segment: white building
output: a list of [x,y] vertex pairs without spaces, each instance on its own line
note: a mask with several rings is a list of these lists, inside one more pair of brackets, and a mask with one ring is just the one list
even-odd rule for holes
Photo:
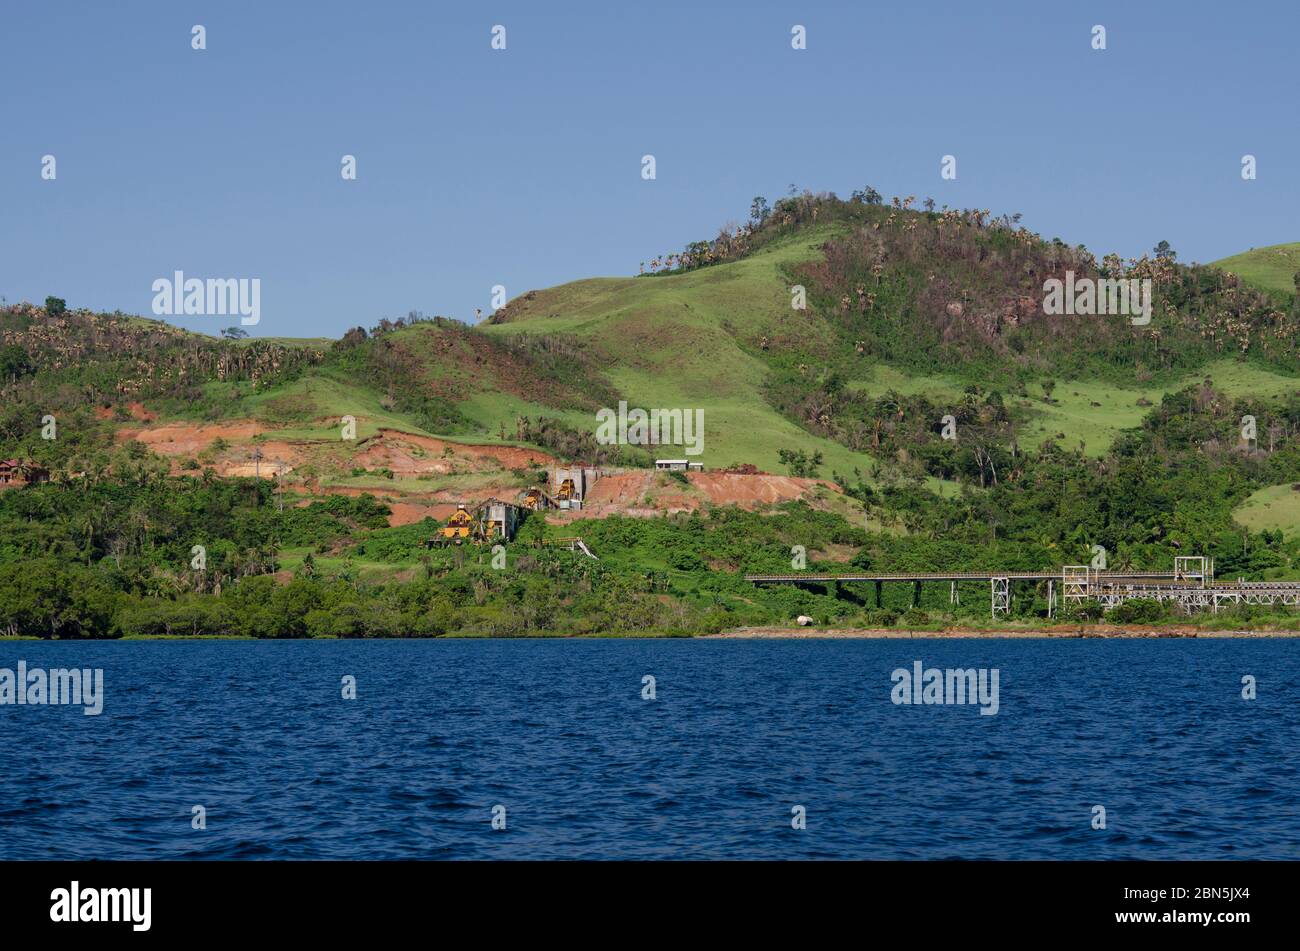
[[703,465],[699,462],[692,462],[686,459],[659,459],[655,461],[655,468],[658,470],[675,471],[703,471]]

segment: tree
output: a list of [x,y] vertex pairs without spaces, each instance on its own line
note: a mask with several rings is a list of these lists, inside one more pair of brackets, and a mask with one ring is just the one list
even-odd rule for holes
[[803,450],[780,449],[778,453],[779,461],[788,467],[791,475],[797,477],[815,478],[818,474],[818,469],[823,463],[823,457],[821,451],[815,451],[810,455]]
[[248,337],[248,333],[240,327],[234,326],[226,328],[221,331],[221,337],[232,340],[242,339]]
[[11,344],[0,348],[0,383],[6,383],[14,381],[34,371],[35,367],[31,363],[27,353],[23,348],[15,344]]
[[66,300],[52,296],[48,296],[45,300],[45,309],[49,317],[57,317],[66,313]]
[[753,222],[757,225],[761,225],[766,221],[770,214],[770,210],[766,198],[762,196],[757,196],[752,200],[750,215]]
[[67,564],[52,558],[10,563],[0,566],[0,632],[45,637],[103,637],[109,635],[115,610],[116,595],[95,571]]
[[1171,247],[1168,241],[1162,240],[1154,247],[1154,253],[1157,260],[1173,262],[1176,258],[1176,253]]

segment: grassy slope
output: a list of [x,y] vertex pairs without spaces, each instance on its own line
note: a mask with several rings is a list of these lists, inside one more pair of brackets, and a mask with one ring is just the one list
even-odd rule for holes
[[1023,445],[1034,447],[1050,436],[1065,433],[1063,445],[1072,449],[1081,438],[1086,442],[1088,455],[1102,455],[1121,429],[1137,427],[1151,408],[1138,405],[1137,400],[1143,398],[1157,405],[1164,395],[1207,379],[1211,380],[1216,388],[1230,396],[1273,397],[1300,390],[1300,378],[1277,373],[1251,364],[1226,359],[1210,364],[1202,370],[1155,387],[1132,389],[1085,381],[1059,381],[1053,393],[1054,404],[1048,405],[1039,400],[1032,400],[1037,414],[1022,438]]
[[241,401],[241,411],[257,417],[269,402],[287,397],[301,397],[312,409],[315,419],[300,425],[291,425],[276,431],[276,438],[330,441],[335,441],[340,437],[336,420],[347,414],[357,418],[357,437],[363,439],[375,434],[381,427],[419,434],[424,432],[398,414],[385,410],[380,404],[378,395],[353,382],[339,378],[327,370],[314,368],[299,379],[267,391],[251,394]]
[[[268,389],[257,390],[246,381],[229,382],[213,381],[203,384],[204,392],[218,401],[222,409],[221,420],[256,418],[268,426],[267,438],[307,441],[336,442],[339,437],[337,421],[346,414],[356,417],[358,440],[375,435],[381,428],[419,435],[441,437],[447,434],[429,433],[398,412],[384,408],[378,392],[332,367],[311,367],[297,379]],[[512,439],[500,440],[496,434],[499,423],[512,421],[516,415],[547,415],[565,418],[571,415],[574,422],[588,420],[585,415],[567,413],[521,400],[507,393],[492,392],[471,394],[460,406],[465,415],[485,429],[481,435],[446,437],[462,443],[520,445]],[[298,423],[278,422],[266,415],[278,402],[298,401],[299,405],[311,408]],[[173,412],[168,417],[200,419],[197,415]]]
[[[833,226],[804,230],[739,261],[666,277],[588,279],[537,292],[532,301],[516,301],[514,321],[485,327],[485,332],[499,334],[563,332],[585,339],[605,357],[607,375],[632,406],[647,408],[703,408],[705,423],[705,464],[711,468],[750,462],[770,472],[784,472],[777,455],[781,448],[823,452],[823,475],[868,465],[868,457],[807,433],[783,418],[764,400],[761,390],[767,367],[738,342],[756,338],[777,322],[792,319],[788,283],[780,270],[789,264],[814,258],[823,242],[834,233]],[[594,417],[574,421],[594,428]]]
[[[563,332],[585,338],[608,357],[608,376],[633,405],[648,407],[701,406],[706,410],[706,464],[714,466],[750,461],[770,471],[782,471],[775,453],[783,447],[823,451],[826,473],[866,466],[866,457],[806,433],[774,412],[760,394],[766,368],[740,344],[792,319],[784,267],[816,258],[835,225],[805,229],[741,261],[669,277],[589,279],[537,292],[534,300],[516,303],[512,321],[484,328],[494,334]],[[1058,380],[1049,404],[1038,385],[1030,384],[1028,397],[1008,396],[1009,402],[1028,412],[1030,420],[1019,437],[1022,444],[1032,449],[1051,437],[1073,450],[1082,440],[1089,455],[1103,455],[1121,430],[1137,426],[1154,405],[1166,394],[1208,378],[1229,395],[1267,396],[1300,390],[1300,379],[1225,358],[1198,372],[1133,389],[1087,380]],[[903,393],[923,393],[936,401],[959,396],[964,386],[954,378],[914,376],[887,365],[876,365],[850,385],[878,395],[893,389]],[[1238,258],[1261,258],[1273,269],[1270,289],[1291,291],[1293,271],[1300,270],[1300,244],[1292,264],[1280,256],[1264,257],[1265,248]],[[1250,268],[1235,270],[1247,281],[1257,280]]]
[[1245,282],[1263,290],[1277,292],[1289,296],[1295,293],[1294,275],[1300,271],[1300,242],[1255,249],[1214,262],[1214,266],[1236,274]]
[[[711,468],[750,462],[772,473],[784,471],[776,454],[785,447],[824,454],[823,475],[869,467],[868,457],[806,432],[779,415],[761,395],[767,366],[746,347],[775,328],[789,332],[792,313],[785,267],[818,258],[821,246],[840,226],[829,224],[800,230],[739,261],[672,276],[586,279],[539,291],[512,304],[512,320],[482,328],[490,335],[561,333],[582,339],[600,358],[601,371],[631,405],[647,408],[703,408],[705,417],[705,464]],[[1136,426],[1150,409],[1138,400],[1157,405],[1163,395],[1208,377],[1229,395],[1273,395],[1300,389],[1300,380],[1228,359],[1195,374],[1133,389],[1087,380],[1058,380],[1050,404],[1032,383],[1027,397],[1005,394],[1010,404],[1028,412],[1030,420],[1019,436],[1023,446],[1034,447],[1051,437],[1072,449],[1082,441],[1090,455],[1104,454],[1119,431]],[[279,438],[332,441],[338,437],[332,421],[345,414],[357,416],[362,439],[381,426],[421,434],[424,430],[380,405],[378,393],[320,367],[287,385],[254,394],[246,384],[208,383],[207,390],[222,395],[226,417],[259,416],[266,402],[293,395],[314,406],[315,420],[277,426]],[[527,400],[498,388],[468,393],[458,408],[483,431],[465,441],[495,443],[503,423],[508,435],[517,416],[552,416],[580,430],[595,427],[593,414]],[[1258,249],[1216,263],[1258,286],[1278,292],[1293,291],[1292,276],[1300,267],[1300,244]],[[959,396],[963,385],[954,378],[917,376],[880,363],[849,385],[876,395],[892,390],[925,394],[937,402]],[[452,364],[438,370],[454,376],[465,369]],[[410,328],[399,336],[427,334],[428,328]]]
[[[1039,385],[1028,386],[1029,397],[1008,396],[1008,404],[1030,413],[1029,423],[1019,434],[1020,445],[1033,449],[1049,438],[1056,438],[1063,448],[1074,449],[1082,439],[1090,456],[1103,456],[1121,430],[1139,426],[1151,407],[1139,405],[1139,398],[1157,406],[1164,395],[1210,378],[1216,388],[1231,396],[1273,397],[1300,390],[1300,379],[1227,358],[1209,365],[1201,371],[1144,388],[1121,388],[1108,383],[1085,380],[1058,380],[1048,404]],[[855,386],[877,396],[892,390],[906,395],[923,393],[936,402],[960,397],[962,385],[953,379],[909,375],[890,367],[876,367],[869,381],[858,381]]]
[[1253,531],[1274,530],[1281,529],[1288,537],[1300,532],[1300,493],[1293,489],[1291,483],[1267,487],[1255,492],[1234,510],[1233,517],[1237,523]]

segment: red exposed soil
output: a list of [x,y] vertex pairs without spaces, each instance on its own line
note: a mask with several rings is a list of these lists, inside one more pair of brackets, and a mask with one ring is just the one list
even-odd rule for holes
[[838,492],[838,487],[826,480],[769,475],[752,475],[723,472],[697,472],[688,474],[689,487],[662,473],[650,471],[630,471],[604,475],[591,487],[582,510],[560,516],[565,518],[600,517],[612,514],[648,515],[698,510],[705,505],[736,505],[751,510],[806,497],[820,484]]
[[[425,518],[446,519],[459,503],[473,504],[493,496],[513,500],[521,490],[508,471],[556,465],[559,460],[543,451],[511,446],[466,444],[381,428],[378,434],[356,445],[350,456],[336,444],[328,447],[307,442],[259,441],[254,445],[262,452],[260,475],[271,479],[283,464],[286,475],[310,461],[328,471],[356,467],[390,470],[397,478],[437,475],[501,473],[501,480],[477,481],[471,497],[457,487],[411,491],[409,486],[366,488],[294,482],[314,495],[377,496],[391,507],[390,526],[413,524]],[[686,484],[662,471],[632,470],[604,474],[592,485],[582,510],[547,512],[549,520],[564,521],[617,514],[648,516],[695,511],[707,505],[735,505],[752,510],[810,496],[819,485],[838,491],[828,480],[731,471],[689,472]],[[249,442],[267,431],[253,419],[216,424],[171,424],[153,427],[126,427],[117,432],[118,441],[137,440],[173,461],[173,471],[196,476],[196,472],[179,469],[182,462],[197,456],[221,438],[232,446],[210,465],[220,476],[253,476],[260,468],[250,457],[254,447]]]
[[389,524],[394,527],[404,525],[417,523],[429,517],[442,521],[450,517],[456,510],[457,506],[451,503],[421,502],[390,502],[391,514],[389,518]]
[[[156,414],[149,411],[140,402],[133,402],[128,404],[126,408],[133,419],[144,422],[150,422],[156,419]],[[98,419],[108,419],[114,416],[117,407],[96,406],[93,411]]]
[[301,446],[292,443],[275,441],[257,443],[263,455],[260,466],[254,461],[247,459],[248,447],[240,447],[232,453],[232,458],[220,460],[213,466],[220,476],[254,476],[260,473],[261,477],[268,478],[280,471],[282,465],[286,475],[303,462],[304,456]]
[[136,440],[143,443],[156,453],[169,456],[192,456],[202,451],[218,438],[231,442],[249,440],[263,431],[263,427],[253,420],[221,424],[172,424],[144,429],[127,428],[118,430],[115,437],[120,441]]
[[[142,429],[124,428],[117,431],[116,439],[123,442],[133,440],[143,443],[156,453],[172,460],[174,473],[196,475],[195,471],[180,469],[180,462],[196,457],[220,438],[230,443],[246,443],[265,430],[255,421],[240,421],[226,424],[172,424]],[[284,441],[266,441],[255,444],[263,456],[260,465],[250,457],[253,446],[236,445],[210,466],[221,476],[253,476],[259,474],[269,479],[282,469],[286,475],[306,459],[302,445]]]
[[811,492],[819,484],[838,491],[837,486],[827,480],[799,478],[775,475],[748,475],[720,472],[702,472],[688,475],[692,486],[704,492],[715,504],[736,504],[746,508],[753,508],[798,499]]
[[[834,485],[824,480],[761,475],[756,476],[721,473],[691,473],[689,487],[656,471],[630,471],[603,475],[593,485],[581,510],[546,512],[547,520],[563,522],[614,515],[650,516],[695,511],[707,505],[737,505],[751,510],[808,496],[820,485],[839,491]],[[392,510],[389,521],[394,526],[416,523],[427,517],[443,520],[454,512],[458,503],[474,504],[488,497],[514,499],[520,492],[518,485],[505,481],[481,486],[469,497],[455,488],[415,493],[396,487],[390,492],[349,487],[320,487],[313,490],[323,495],[332,494],[354,496],[373,494],[384,500]]]
[[399,475],[440,474],[465,471],[485,471],[553,465],[557,460],[543,452],[517,447],[462,444],[383,429],[377,436],[367,441],[354,458],[355,463],[370,468],[386,468]]
[[[374,469],[387,468],[399,477],[464,472],[485,472],[552,465],[557,461],[545,452],[512,446],[470,445],[382,429],[377,435],[361,443],[350,461],[351,465]],[[115,437],[120,441],[137,440],[158,454],[180,460],[197,456],[220,438],[232,444],[245,443],[268,431],[253,419],[217,424],[193,424],[177,423],[145,428],[129,427],[119,429]],[[287,473],[305,461],[308,445],[282,441],[258,442],[265,459],[261,467],[263,476],[275,472],[279,461],[285,463]],[[252,447],[236,445],[227,457],[216,461],[212,466],[221,476],[253,476],[257,470],[256,464],[248,458]]]
[[[311,485],[308,490],[315,496],[325,496],[334,495],[352,497],[367,495],[374,496],[390,508],[389,525],[395,527],[419,522],[428,517],[443,521],[452,514],[460,504],[472,506],[489,497],[514,499],[518,493],[518,488],[504,485],[483,487],[471,495],[455,490],[443,490],[435,492],[407,492],[396,486],[391,490],[362,488],[347,486],[327,486]],[[301,507],[310,504],[310,499],[298,503]]]

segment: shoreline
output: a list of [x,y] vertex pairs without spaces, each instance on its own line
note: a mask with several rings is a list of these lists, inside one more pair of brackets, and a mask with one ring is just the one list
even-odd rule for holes
[[713,633],[692,634],[679,632],[541,633],[504,636],[458,633],[421,637],[348,638],[333,636],[282,638],[265,638],[243,635],[140,635],[112,638],[48,638],[31,635],[0,636],[0,643],[130,643],[172,641],[195,642],[233,641],[289,643],[293,642],[352,641],[559,640],[744,640],[768,639],[813,640],[886,639],[1277,639],[1300,638],[1300,629],[1204,629],[1191,626],[1090,625],[1092,626],[1004,628],[952,627],[937,630],[888,628],[807,628],[780,626],[744,627]]
[[1158,639],[1188,639],[1211,638],[1246,639],[1267,638],[1300,638],[1300,630],[1246,629],[1210,630],[1187,626],[1151,626],[1094,625],[1086,627],[1071,627],[1015,629],[949,628],[936,631],[922,630],[852,628],[824,629],[773,627],[742,628],[715,634],[696,635],[701,639]]

